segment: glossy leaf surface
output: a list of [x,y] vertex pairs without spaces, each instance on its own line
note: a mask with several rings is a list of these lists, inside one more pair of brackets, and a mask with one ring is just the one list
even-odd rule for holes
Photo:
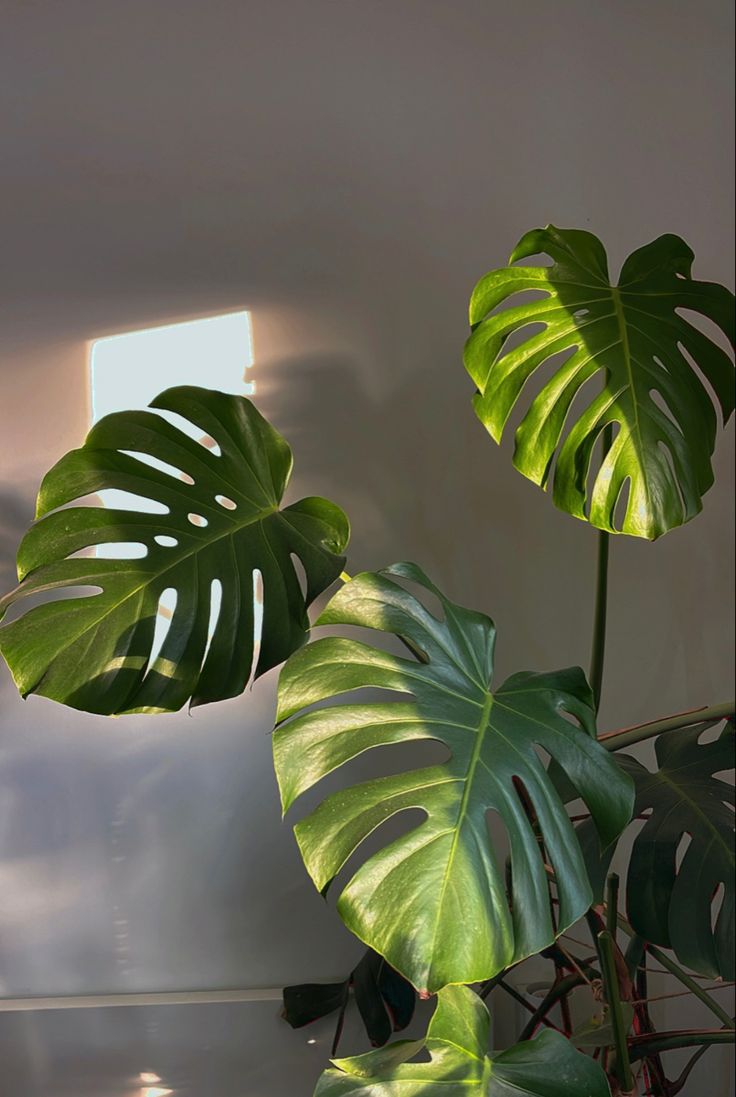
[[[284,809],[325,776],[367,750],[420,740],[437,740],[449,749],[448,761],[369,781],[330,795],[294,828],[304,861],[318,889],[325,890],[363,841],[392,816],[418,808],[425,820],[369,857],[355,872],[339,898],[338,910],[348,928],[423,991],[489,978],[514,961],[539,951],[555,938],[544,859],[525,805],[531,805],[543,838],[547,858],[557,872],[560,933],[587,910],[592,896],[576,836],[536,748],[548,752],[564,769],[592,812],[604,846],[613,841],[630,818],[633,794],[630,781],[595,739],[591,692],[578,667],[547,674],[519,673],[491,692],[495,629],[489,617],[449,602],[414,564],[397,564],[379,573],[364,573],[345,585],[332,599],[317,623],[361,626],[401,637],[417,658],[400,657],[352,639],[323,637],[294,655],[280,673],[278,727],[274,736],[274,756]],[[507,895],[503,859],[491,846],[487,812],[497,811],[508,833],[511,852],[511,892]],[[363,686],[392,691],[385,700],[347,703],[303,711]],[[436,617],[397,580],[409,580],[439,599],[443,619]]]
[[[465,347],[465,365],[479,390],[473,401],[478,417],[498,443],[518,402],[526,408],[515,435],[514,464],[519,471],[545,489],[551,480],[555,505],[603,530],[653,539],[690,519],[702,509],[702,497],[714,482],[711,461],[717,434],[717,404],[725,423],[734,408],[734,371],[729,355],[688,318],[690,313],[714,323],[734,345],[734,300],[726,287],[691,279],[692,251],[679,236],[665,235],[632,253],[623,265],[618,285],[611,284],[606,253],[600,241],[591,233],[550,227],[527,232],[510,257],[510,264],[541,253],[553,259],[553,266],[510,266],[489,272],[478,282],[470,302],[470,322],[474,329]],[[593,455],[608,424],[616,436],[599,470]],[[513,295],[534,290],[539,300],[518,304]],[[540,389],[529,397],[538,370],[543,376]],[[616,509],[628,491],[623,517]]]
[[[605,1075],[598,1064],[575,1050],[563,1036],[550,1030],[543,1030],[535,1039],[516,1045],[505,1052],[488,1054],[489,1016],[484,1004],[473,991],[465,987],[449,987],[441,992],[425,1040],[395,1044],[379,1051],[347,1059],[335,1060],[335,1068],[324,1073],[317,1087],[314,1097],[444,1097],[461,1093],[471,1097],[609,1097],[610,1091]],[[408,1061],[426,1048],[431,1061],[415,1063]]]
[[[18,598],[55,591],[58,599],[34,607],[0,629],[0,649],[23,696],[35,692],[79,709],[100,713],[176,711],[189,699],[194,705],[238,695],[250,679],[254,653],[254,573],[260,573],[264,589],[261,643],[254,672],[257,676],[279,663],[304,642],[309,628],[306,606],[340,574],[349,527],[343,511],[325,499],[308,498],[279,510],[292,467],[290,446],[245,398],[193,387],[180,387],[165,391],[150,406],[180,415],[213,439],[220,452],[201,444],[152,411],[131,411],[106,416],[91,430],[83,447],[64,456],[45,477],[38,498],[36,523],[23,538],[18,554],[19,587],[0,601],[0,618]],[[160,512],[66,505],[103,489],[118,489],[154,503]],[[176,590],[176,604],[159,656],[151,661],[155,622],[162,593]],[[134,560],[71,555],[92,546],[111,543],[143,545],[147,554]],[[213,581],[221,583],[221,606],[211,639],[209,634]],[[307,578],[304,595],[291,555],[300,560]],[[90,586],[98,592],[73,597]],[[158,461],[155,468],[135,454]]]
[[[735,738],[733,724],[728,722],[716,741],[698,743],[706,727],[701,724],[660,735],[656,741],[657,771],[651,772],[633,757],[616,753],[617,761],[636,783],[635,815],[649,815],[633,844],[626,882],[626,907],[632,927],[647,941],[673,949],[679,961],[702,975],[734,979],[734,909],[736,896],[734,842],[734,787],[716,774],[734,769]],[[609,859],[598,854],[592,826],[586,823],[577,828],[595,888],[601,898]],[[718,914],[713,925],[713,902],[719,890],[723,892]]]

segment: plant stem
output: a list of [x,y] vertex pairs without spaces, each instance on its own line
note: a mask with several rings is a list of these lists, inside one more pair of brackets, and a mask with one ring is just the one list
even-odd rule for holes
[[[709,994],[698,985],[694,978],[663,952],[653,944],[647,944],[648,951],[652,958],[673,975],[685,986],[728,1028],[734,1029],[734,1021]],[[635,932],[626,918],[619,914],[618,919],[618,925],[630,937],[636,936]]]
[[715,723],[733,716],[736,711],[736,701],[722,703],[692,710],[662,719],[631,727],[606,733],[599,737],[599,741],[608,751],[614,751],[656,736],[664,732],[681,729],[700,723]]
[[671,1032],[659,1033],[653,1036],[635,1037],[631,1039],[630,1057],[633,1061],[649,1056],[653,1053],[681,1048],[716,1044],[733,1043],[736,1038],[732,1029],[706,1030],[687,1032]]
[[[689,997],[693,992],[690,990],[683,990],[683,991],[657,995],[648,997],[639,997],[637,1002],[644,1002],[648,1003],[684,997]],[[732,990],[735,984],[732,982],[724,982],[712,985],[703,989],[710,993],[722,990]]]
[[642,937],[638,935],[634,935],[631,939],[625,953],[624,958],[631,978],[634,979],[640,966],[645,970],[646,960],[646,943]]
[[518,1043],[530,1039],[551,1008],[563,997],[576,987],[584,984],[584,979],[576,973],[567,976],[558,983],[552,986],[530,1019],[519,1037]]
[[709,1045],[703,1045],[692,1056],[679,1076],[674,1082],[670,1083],[670,1095],[673,1097],[683,1089],[693,1069],[702,1056],[707,1052]]
[[[597,545],[596,592],[594,618],[593,637],[589,678],[594,697],[596,715],[600,709],[605,651],[608,594],[608,572],[610,541],[610,534],[599,529]],[[613,423],[607,423],[602,433],[602,446],[601,467],[605,460],[613,441]]]
[[[536,1012],[535,1007],[530,1003],[514,988],[504,980],[500,980],[498,986],[503,990],[526,1010],[532,1014]],[[550,1028],[559,1031],[556,1026],[546,1018],[541,1018],[541,1023]]]
[[[652,1034],[656,1031],[649,1012],[648,993],[647,945],[643,938],[637,935],[631,939],[627,950],[626,961],[632,977],[635,981],[635,1010],[639,1028],[638,1035]],[[642,1061],[642,1071],[647,1081],[647,1086],[653,1097],[671,1097],[669,1085],[660,1054],[655,1052]],[[629,966],[636,960],[634,967]]]
[[593,641],[589,677],[594,696],[596,713],[599,712],[602,688],[605,649],[608,591],[608,571],[610,535],[604,531],[599,531],[598,538],[596,589]]
[[616,939],[618,920],[617,912],[618,908],[619,878],[618,874],[613,873],[608,876],[607,885],[606,908],[606,926],[614,943]]
[[624,1023],[618,984],[618,975],[614,955],[614,943],[613,938],[607,929],[598,934],[597,940],[607,1003],[608,1003],[616,1054],[614,1071],[624,1093],[632,1093],[634,1085],[629,1056],[626,1027]]
[[721,1006],[680,967],[658,948],[650,944],[649,953],[654,959],[674,975],[723,1023],[726,1028],[733,1030],[734,1024],[732,1019]]
[[331,1049],[331,1058],[336,1056],[343,1031],[345,1016],[349,999],[349,983],[346,981],[343,997],[338,1016]]
[[486,1000],[491,993],[501,982],[512,968],[508,968],[504,969],[495,976],[483,983],[478,992],[480,998]]

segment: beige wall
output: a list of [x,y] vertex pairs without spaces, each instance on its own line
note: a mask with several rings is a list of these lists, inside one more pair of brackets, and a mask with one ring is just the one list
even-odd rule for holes
[[[331,494],[353,517],[352,571],[402,558],[417,559],[454,597],[492,613],[499,628],[498,674],[588,661],[595,543],[591,530],[558,512],[487,438],[470,409],[471,384],[460,365],[468,295],[477,276],[502,261],[524,230],[547,221],[592,229],[607,243],[615,269],[630,250],[664,231],[680,232],[697,252],[697,275],[732,282],[732,15],[725,0],[558,0],[239,0],[64,0],[2,6],[2,249],[0,265],[0,572],[8,578],[16,536],[32,509],[32,489],[51,461],[81,440],[87,423],[86,345],[99,335],[239,307],[252,308],[259,403],[292,442],[298,459],[293,493]],[[0,859],[8,903],[0,902],[0,994],[204,986],[255,986],[339,974],[356,951],[307,883],[277,808],[268,747],[274,675],[237,703],[154,722],[106,722],[14,696],[6,670],[0,670]],[[733,673],[733,423],[715,459],[718,481],[697,521],[653,546],[619,538],[613,545],[610,638],[602,721],[607,729],[726,698]],[[114,906],[128,924],[126,945],[113,938]]]

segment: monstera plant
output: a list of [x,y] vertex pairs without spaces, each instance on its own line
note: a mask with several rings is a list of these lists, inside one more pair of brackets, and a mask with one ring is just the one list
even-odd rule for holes
[[[612,533],[655,539],[696,516],[714,479],[711,460],[720,423],[734,411],[733,296],[725,287],[692,279],[693,254],[681,238],[667,234],[631,254],[614,286],[601,242],[590,233],[549,227],[525,234],[506,265],[483,276],[472,295],[465,365],[476,386],[475,413],[498,442],[518,404],[514,464],[565,511],[598,530],[598,574],[590,669],[520,670],[500,684],[494,680],[495,627],[486,612],[457,605],[414,563],[397,563],[351,577],[344,569],[349,523],[339,506],[318,496],[283,505],[292,462],[288,444],[244,397],[184,386],[166,391],[146,410],[109,415],[46,475],[39,492],[37,518],[18,549],[19,585],[0,601],[0,649],[19,689],[97,714],[168,712],[239,695],[252,678],[281,663],[273,758],[285,813],[331,773],[336,788],[297,820],[294,833],[307,870],[319,892],[338,891],[337,912],[367,950],[345,981],[286,987],[283,1014],[294,1027],[337,1012],[336,1053],[346,1009],[354,999],[375,1050],[334,1061],[317,1084],[316,1097],[511,1097],[597,1097],[631,1093],[675,1097],[709,1045],[734,1040],[734,1023],[716,994],[734,978],[734,796],[725,773],[733,767],[734,702],[715,704],[619,731],[597,729],[604,660],[609,541]],[[653,964],[677,978],[714,1016],[708,1029],[657,1033],[650,1014],[647,978]],[[515,999],[530,1015],[516,1045],[493,1051],[487,999],[492,991]],[[550,977],[537,1000],[520,991],[513,970],[534,955],[549,961]],[[411,1020],[417,995],[436,1003],[424,1040],[389,1042]],[[342,776],[342,767],[381,746],[390,773],[361,780]],[[337,581],[341,582],[314,623],[329,630],[311,641],[309,605]],[[101,504],[95,493],[114,491],[148,501],[136,511]],[[176,597],[163,642],[157,641],[157,621],[166,594]],[[654,739],[654,764],[620,752]],[[665,1053],[694,1048],[673,1079]],[[613,859],[628,863],[621,903]],[[617,845],[634,822],[633,843]]]

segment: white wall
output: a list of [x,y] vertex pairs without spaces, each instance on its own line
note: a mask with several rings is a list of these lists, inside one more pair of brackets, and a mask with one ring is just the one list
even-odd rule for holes
[[[8,586],[16,538],[32,514],[32,491],[49,463],[82,439],[87,422],[86,342],[103,334],[240,307],[252,308],[260,406],[293,443],[298,465],[292,494],[323,493],[343,504],[354,521],[350,571],[415,558],[455,597],[491,612],[499,628],[498,672],[588,662],[595,538],[513,470],[474,418],[461,357],[468,294],[479,274],[502,261],[525,229],[548,222],[592,229],[608,244],[614,270],[630,250],[666,230],[682,234],[697,252],[696,274],[714,280],[732,280],[732,5],[724,0],[558,0],[229,0],[64,0],[2,4],[2,329],[0,333],[0,574]],[[35,698],[23,704],[0,669],[0,995],[261,985],[341,974],[358,950],[306,881],[287,827],[280,824],[269,753],[274,674],[243,699],[187,716],[112,722],[68,712]],[[732,686],[733,426],[716,455],[717,482],[696,522],[653,545],[618,538],[613,546],[610,640],[602,722],[607,729],[726,698]]]

